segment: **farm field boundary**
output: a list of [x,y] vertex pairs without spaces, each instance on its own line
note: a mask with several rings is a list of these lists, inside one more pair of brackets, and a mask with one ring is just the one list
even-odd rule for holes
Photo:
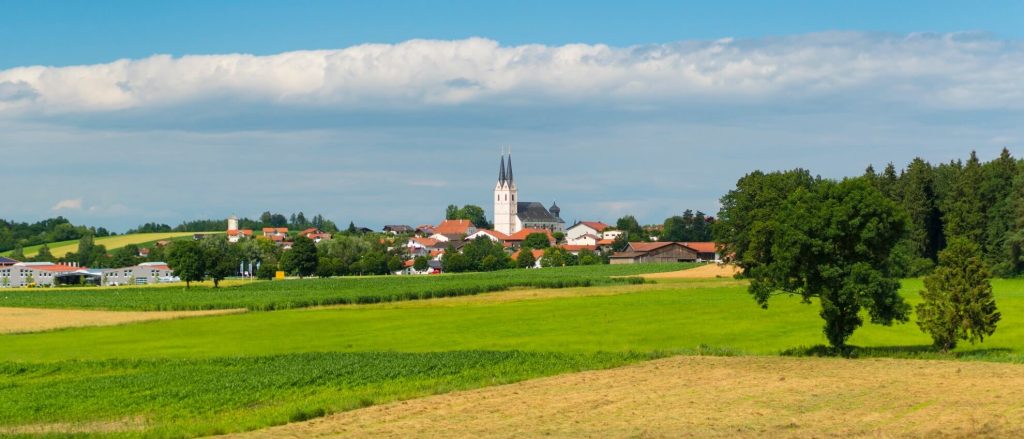
[[77,327],[116,325],[137,322],[217,315],[244,312],[245,310],[176,311],[162,312],[144,312],[65,310],[25,308],[0,308],[0,334],[32,332]]

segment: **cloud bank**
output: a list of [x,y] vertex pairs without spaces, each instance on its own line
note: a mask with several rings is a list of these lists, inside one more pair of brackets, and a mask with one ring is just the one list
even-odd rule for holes
[[747,40],[694,41],[620,48],[581,44],[559,46],[529,45],[506,47],[492,40],[477,38],[453,41],[413,40],[397,44],[367,44],[336,50],[298,51],[265,56],[239,54],[172,57],[165,55],[93,65],[62,67],[30,66],[0,71],[0,115],[19,116],[74,114],[129,110],[156,110],[224,99],[253,105],[356,110],[400,110],[476,104],[524,105],[593,102],[646,106],[676,105],[688,102],[720,102],[736,104],[811,100],[836,96],[939,109],[1024,109],[1024,44],[975,33],[901,35],[843,32]]

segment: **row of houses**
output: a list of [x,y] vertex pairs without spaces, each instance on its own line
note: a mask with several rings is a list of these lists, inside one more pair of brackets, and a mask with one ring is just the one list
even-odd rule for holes
[[24,287],[28,286],[43,287],[70,285],[104,285],[108,286],[127,285],[141,285],[181,281],[164,262],[148,262],[129,267],[102,269],[81,267],[74,263],[61,264],[49,262],[20,262],[12,259],[0,257],[0,287]]
[[[610,263],[619,264],[669,262],[721,262],[721,255],[713,242],[640,242],[628,243],[624,251],[612,253],[612,245],[622,232],[614,230],[604,223],[589,221],[580,222],[566,230],[565,243],[558,244],[549,229],[522,229],[510,235],[495,230],[479,229],[468,220],[446,220],[436,226],[431,226],[429,236],[422,232],[423,226],[416,228],[417,233],[407,239],[404,244],[408,258],[403,269],[395,274],[429,274],[441,272],[441,259],[448,250],[460,251],[468,242],[477,239],[489,239],[503,246],[513,259],[517,259],[523,243],[530,234],[538,233],[547,237],[548,245],[559,247],[574,255],[586,250],[609,254]],[[413,260],[418,257],[427,257],[429,264],[427,269],[418,271],[413,268]],[[538,268],[542,262],[543,250],[532,249]],[[397,229],[392,225],[392,230],[402,230],[406,234],[413,228]]]

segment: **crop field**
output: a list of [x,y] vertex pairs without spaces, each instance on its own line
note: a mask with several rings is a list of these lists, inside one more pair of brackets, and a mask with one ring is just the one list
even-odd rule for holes
[[554,288],[600,285],[641,283],[644,279],[630,276],[647,273],[679,270],[691,266],[684,264],[651,264],[647,265],[578,266],[549,270],[508,270],[496,272],[435,276],[384,276],[276,281],[255,281],[218,289],[199,287],[189,289],[179,288],[156,289],[143,287],[98,288],[91,290],[36,290],[14,289],[0,291],[0,307],[29,307],[150,311],[228,309],[273,310],[327,305],[397,301],[468,295],[504,290],[515,287]]
[[[94,241],[96,245],[104,245],[108,251],[113,250],[129,245],[143,245],[153,243],[160,240],[167,240],[191,236],[195,233],[193,232],[168,232],[166,233],[145,233],[111,236],[95,238]],[[49,247],[54,257],[58,258],[62,257],[71,252],[76,252],[78,249],[78,240],[72,240],[45,244]],[[32,257],[38,254],[38,252],[42,245],[28,246],[23,249],[24,254],[28,257]],[[0,255],[8,256],[12,251],[7,251]],[[218,232],[202,232],[208,234],[214,234]]]
[[[743,282],[730,279],[660,279],[641,283],[617,277],[680,269],[676,266],[599,266],[443,276],[338,279],[265,282],[220,289],[102,289],[0,292],[0,305],[95,309],[204,309],[240,305],[256,312],[0,336],[0,434],[77,433],[119,436],[189,436],[248,431],[399,400],[472,389],[583,370],[599,370],[674,355],[742,356],[738,362],[780,359],[783,369],[811,365],[826,376],[858,370],[856,363],[877,361],[803,358],[824,342],[817,304],[802,304],[797,297],[777,296],[764,311],[750,297]],[[1024,372],[1024,335],[1024,280],[997,280],[992,283],[1003,318],[995,335],[979,345],[964,344],[951,354],[937,354],[913,322],[889,327],[866,325],[854,334],[855,356],[909,358],[905,378],[924,359],[999,361],[1000,373]],[[904,280],[903,296],[916,303],[921,280]],[[701,375],[681,369],[663,372],[677,380]],[[786,382],[814,388],[829,384],[808,378]],[[1006,395],[1004,411],[1024,405],[1015,395]],[[823,399],[789,402],[796,411]],[[756,425],[739,433],[755,434],[775,425]],[[637,379],[651,385],[661,379],[653,372]],[[558,426],[524,432],[559,435]],[[698,400],[696,394],[684,392],[677,405]],[[642,410],[623,395],[622,410]],[[644,436],[643,432],[605,431],[607,435]],[[373,430],[345,430],[346,435],[372,434]],[[679,408],[678,417],[705,416]],[[340,303],[349,305],[296,309],[304,306]],[[757,395],[736,395],[734,401],[749,401]],[[892,407],[870,406],[882,415]],[[828,364],[851,364],[833,371]],[[768,364],[768,374],[784,374]],[[850,399],[865,395],[850,389]],[[708,395],[723,391],[709,385]],[[662,430],[667,437],[682,430]]]

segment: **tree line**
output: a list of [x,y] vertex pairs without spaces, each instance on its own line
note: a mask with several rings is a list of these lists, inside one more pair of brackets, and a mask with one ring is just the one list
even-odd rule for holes
[[54,218],[47,219],[34,223],[19,222],[0,219],[0,252],[14,250],[20,253],[26,247],[42,244],[79,239],[87,234],[99,237],[114,235],[103,227],[99,228],[73,225],[67,218],[59,216]]
[[[240,229],[248,229],[259,230],[265,227],[286,228],[300,230],[311,228],[317,228],[329,233],[333,233],[339,230],[335,222],[325,218],[320,213],[308,218],[303,212],[293,213],[288,217],[282,214],[264,211],[258,219],[242,218],[238,219]],[[130,230],[126,233],[204,232],[226,230],[226,219],[204,219],[198,220],[184,221],[180,224],[173,227],[167,224],[151,222],[140,225]]]
[[933,337],[935,345],[946,351],[960,340],[979,341],[993,333],[999,317],[988,280],[991,271],[1004,275],[1020,275],[1018,219],[1024,211],[1024,175],[1024,168],[1004,150],[999,158],[982,164],[973,151],[966,163],[955,161],[934,167],[918,157],[899,173],[891,164],[879,175],[870,166],[863,176],[838,181],[814,176],[804,169],[767,173],[755,171],[739,179],[735,188],[721,198],[722,209],[712,228],[716,240],[750,280],[749,290],[758,305],[767,308],[771,297],[778,294],[796,294],[809,304],[813,298],[820,303],[824,334],[832,346],[841,349],[865,316],[873,323],[885,325],[909,321],[911,307],[899,293],[899,277],[927,274],[921,304],[917,307],[918,325]]

